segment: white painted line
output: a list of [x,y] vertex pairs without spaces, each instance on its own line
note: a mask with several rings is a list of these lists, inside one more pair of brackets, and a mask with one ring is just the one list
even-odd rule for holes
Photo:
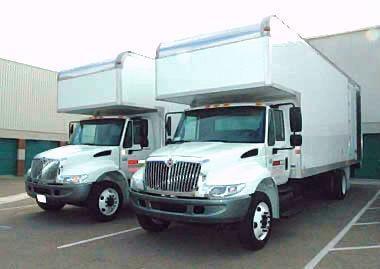
[[329,251],[339,251],[350,250],[354,250],[367,249],[380,248],[380,245],[374,245],[370,246],[364,246],[350,247],[334,248]]
[[380,224],[380,222],[368,222],[366,223],[358,223],[352,224],[356,226],[363,225],[376,225]]
[[377,186],[380,185],[380,182],[352,182],[351,180],[350,185],[373,185]]
[[57,249],[62,249],[70,247],[87,243],[102,239],[111,237],[126,233],[143,229],[140,227],[137,227],[133,228],[121,231],[114,233],[104,235],[88,239],[75,242],[63,245],[57,247]]
[[380,210],[380,207],[370,207],[372,208],[368,208],[368,210]]
[[13,210],[18,209],[23,209],[28,208],[35,207],[38,205],[27,205],[23,206],[10,207],[4,208],[0,208],[0,212],[3,211]]
[[30,197],[25,193],[21,193],[17,194],[3,197],[0,197],[0,204],[4,204],[18,201],[26,199]]
[[380,189],[368,202],[357,214],[329,243],[304,267],[307,269],[313,269],[328,253],[345,235],[350,229],[360,218],[371,205],[377,198],[377,197],[380,193]]
[[8,226],[0,225],[0,231],[6,231],[12,229],[12,227]]

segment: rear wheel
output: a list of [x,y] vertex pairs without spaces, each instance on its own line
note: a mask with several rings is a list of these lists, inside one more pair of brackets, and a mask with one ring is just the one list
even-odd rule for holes
[[170,223],[171,222],[157,219],[142,215],[137,215],[137,218],[140,225],[144,230],[151,232],[161,232],[165,230],[169,227]]
[[329,195],[331,199],[340,200],[344,199],[347,193],[348,187],[348,180],[345,173],[340,170],[334,171],[336,172],[331,173],[328,183],[328,189]]
[[46,211],[58,211],[62,209],[65,205],[64,203],[54,203],[52,202],[42,203],[36,200],[37,203],[40,208]]
[[251,204],[245,220],[240,223],[239,232],[239,237],[240,241],[245,248],[252,250],[257,250],[263,248],[269,239],[271,234],[272,226],[271,208],[271,204],[269,198],[265,194],[261,192],[256,192],[252,198]]
[[93,186],[89,199],[88,203],[88,207],[95,218],[100,221],[109,221],[115,218],[119,212],[122,204],[122,194],[117,185],[111,182],[101,182]]

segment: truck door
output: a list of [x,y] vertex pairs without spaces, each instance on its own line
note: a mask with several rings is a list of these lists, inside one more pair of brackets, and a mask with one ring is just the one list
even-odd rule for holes
[[268,143],[268,151],[267,156],[268,164],[267,162],[268,167],[271,171],[272,176],[278,186],[287,182],[289,177],[289,167],[290,147],[286,145],[285,133],[284,118],[284,114],[282,110],[276,109],[271,109],[269,112],[269,116],[268,135],[267,139]]
[[136,172],[140,167],[144,166],[145,160],[152,151],[151,144],[153,143],[152,138],[151,129],[152,131],[152,123],[150,119],[144,118],[135,118],[128,121],[122,145],[121,158],[121,168],[128,176],[129,179],[135,171]]

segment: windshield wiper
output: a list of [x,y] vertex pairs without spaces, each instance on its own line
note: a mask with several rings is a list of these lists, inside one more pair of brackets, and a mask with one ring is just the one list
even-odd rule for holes
[[231,142],[227,140],[217,139],[210,139],[208,140],[201,140],[198,142],[219,142],[226,143]]
[[179,140],[173,141],[173,140],[169,143],[172,144],[178,144],[187,142],[191,142],[193,141],[185,140]]

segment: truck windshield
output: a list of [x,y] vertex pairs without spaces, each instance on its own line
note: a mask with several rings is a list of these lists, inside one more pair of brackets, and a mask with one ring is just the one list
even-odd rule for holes
[[123,119],[101,119],[99,120],[93,120],[81,121],[74,131],[70,139],[70,144],[77,145],[86,145],[109,146],[119,146],[121,138],[125,120]]
[[243,143],[264,143],[265,133],[265,116],[266,112],[265,107],[243,106],[241,107],[229,107],[205,109],[193,110],[185,112],[181,119],[172,141],[173,143],[190,142],[195,141],[200,142],[213,141],[220,142]]

